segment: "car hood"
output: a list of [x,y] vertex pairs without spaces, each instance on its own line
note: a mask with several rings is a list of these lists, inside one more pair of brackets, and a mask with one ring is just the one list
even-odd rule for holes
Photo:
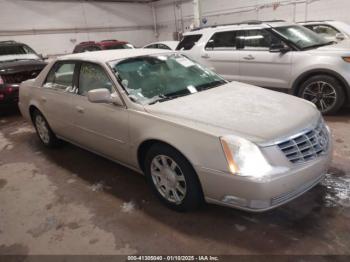
[[[0,74],[11,74],[20,72],[25,71],[36,70],[40,70],[42,69],[48,64],[41,60],[20,60],[21,58],[16,57],[16,58],[5,60],[1,60],[0,58]],[[20,59],[15,61],[10,61],[14,59]]]
[[320,113],[311,103],[290,95],[285,94],[237,82],[232,82],[222,86],[176,99],[164,102],[146,106],[145,110],[151,114],[181,125],[217,136],[230,135],[238,135],[259,144],[273,143],[282,139],[300,132],[305,129],[314,127],[320,117]]
[[312,50],[324,52],[325,51],[343,51],[350,52],[350,40],[348,39],[341,41],[337,43],[330,45],[323,46],[318,48]]

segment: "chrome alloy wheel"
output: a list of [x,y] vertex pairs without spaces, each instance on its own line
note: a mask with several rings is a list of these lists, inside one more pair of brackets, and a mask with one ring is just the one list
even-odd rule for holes
[[50,140],[50,136],[48,127],[45,120],[44,119],[41,115],[37,115],[35,119],[35,124],[40,138],[45,144],[49,144]]
[[326,112],[330,109],[335,105],[337,100],[337,96],[336,89],[330,84],[326,82],[320,81],[316,81],[318,82],[313,82],[307,86],[304,90],[301,97],[315,104],[320,111],[322,112]]
[[181,204],[185,197],[187,188],[185,178],[180,168],[176,162],[171,158],[167,156],[163,155],[159,155],[154,157],[151,163],[151,175],[153,182],[157,189],[160,194],[167,200],[172,203]]

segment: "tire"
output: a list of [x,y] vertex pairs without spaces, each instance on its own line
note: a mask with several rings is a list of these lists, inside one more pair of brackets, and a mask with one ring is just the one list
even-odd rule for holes
[[203,194],[197,175],[189,162],[183,155],[173,148],[167,145],[159,143],[152,146],[146,154],[144,165],[146,178],[154,193],[161,201],[163,203],[170,208],[177,211],[188,211],[198,209],[203,203]]
[[311,102],[315,104],[322,114],[333,114],[337,112],[344,104],[345,100],[345,95],[343,87],[339,81],[335,78],[331,76],[325,75],[316,75],[308,79],[302,84],[298,93],[298,96]]
[[60,141],[53,132],[44,116],[37,110],[33,112],[33,121],[36,131],[37,134],[40,140],[46,147],[50,147],[51,148],[56,147],[60,145]]

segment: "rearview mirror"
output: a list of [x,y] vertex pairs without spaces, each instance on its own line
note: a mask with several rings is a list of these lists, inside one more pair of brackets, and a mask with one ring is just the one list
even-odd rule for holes
[[336,35],[336,39],[342,41],[343,39],[344,41],[346,37],[345,34],[341,33],[337,33]]
[[43,54],[38,54],[38,56],[41,60],[45,60],[48,59],[48,56],[44,56]]
[[111,94],[109,90],[105,88],[100,88],[102,89],[98,89],[90,90],[87,95],[89,101],[93,103],[112,103],[118,105],[123,105],[123,103],[121,99],[118,94]]
[[279,44],[271,44],[269,51],[272,53],[286,53],[291,50],[290,49],[287,45],[286,45],[282,43],[277,43]]

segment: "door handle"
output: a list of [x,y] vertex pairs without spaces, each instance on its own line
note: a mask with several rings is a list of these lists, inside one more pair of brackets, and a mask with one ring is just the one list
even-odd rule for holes
[[201,57],[207,59],[211,57],[207,54],[203,54]]
[[76,110],[80,113],[84,113],[84,108],[79,106],[76,106]]
[[243,59],[248,60],[254,60],[255,58],[255,57],[251,55],[247,55],[249,56],[243,57]]
[[47,103],[47,98],[43,96],[41,97],[41,101],[45,103],[46,101]]

